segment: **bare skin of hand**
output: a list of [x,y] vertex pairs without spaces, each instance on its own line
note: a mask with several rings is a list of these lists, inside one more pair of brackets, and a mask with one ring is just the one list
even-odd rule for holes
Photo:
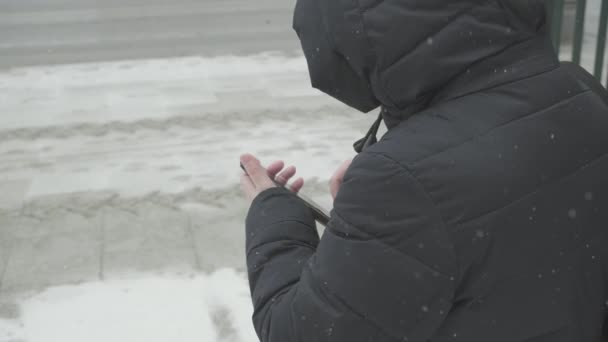
[[352,162],[352,159],[343,162],[331,177],[329,187],[330,185],[330,192],[334,200],[335,200],[336,197],[339,189],[342,184],[343,180],[345,174],[347,169],[348,169]]
[[[273,182],[273,178],[280,185],[285,186],[296,173],[295,165],[285,168],[285,163],[280,160],[273,162],[265,168],[256,157],[250,154],[244,154],[240,157],[240,161],[247,172],[241,175],[241,187],[244,194],[250,202],[258,195],[265,190],[278,186]],[[304,184],[303,178],[297,178],[289,187],[290,190],[296,193],[300,191]]]

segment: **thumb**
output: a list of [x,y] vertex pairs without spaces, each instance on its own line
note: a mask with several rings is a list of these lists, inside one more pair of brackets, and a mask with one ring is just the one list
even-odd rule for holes
[[342,185],[344,176],[347,170],[352,162],[352,158],[351,160],[348,160],[344,161],[336,171],[330,180],[330,192],[334,200],[335,200],[336,197],[340,187]]
[[240,157],[240,161],[245,169],[249,177],[256,188],[266,188],[274,186],[274,184],[268,175],[267,171],[261,164],[259,160],[250,154],[245,154]]
[[340,186],[340,182],[337,180],[333,178],[330,181],[330,192],[333,199],[335,200],[336,197]]

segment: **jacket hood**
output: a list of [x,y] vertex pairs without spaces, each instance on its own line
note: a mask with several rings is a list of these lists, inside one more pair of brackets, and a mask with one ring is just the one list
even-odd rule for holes
[[[489,77],[475,85],[481,89],[507,77],[517,77],[510,66],[518,61],[541,55],[556,63],[556,59],[544,29],[545,11],[543,0],[332,0],[298,0],[294,16],[294,27],[300,39],[308,64],[312,86],[363,112],[382,106],[384,111],[397,117],[407,115],[424,107],[445,88],[461,77],[483,76],[503,69],[509,76]],[[541,49],[529,49],[541,45]]]

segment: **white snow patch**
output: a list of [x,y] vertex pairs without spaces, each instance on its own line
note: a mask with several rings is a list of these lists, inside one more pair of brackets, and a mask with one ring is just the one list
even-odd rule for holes
[[210,58],[196,57],[107,62],[19,68],[0,71],[0,112],[10,114],[0,117],[0,127],[7,129],[53,126],[60,124],[66,125],[86,122],[103,123],[114,121],[126,122],[140,119],[167,118],[186,113],[203,113],[221,100],[223,95],[233,100],[236,93],[241,98],[249,96],[259,102],[260,94],[267,95],[269,101],[274,97],[295,97],[318,96],[319,92],[310,87],[306,62],[303,56],[288,57],[272,53],[264,53],[257,55],[240,57],[228,56]]
[[206,276],[187,278],[173,278],[149,276],[135,279],[125,279],[50,288],[20,303],[21,315],[19,321],[0,321],[0,341],[55,342],[107,342],[111,341],[150,342],[178,341],[183,342],[257,342],[251,321],[252,307],[249,292],[245,278],[232,270],[225,269]]
[[31,67],[0,71],[0,112],[9,114],[0,117],[0,178],[10,180],[11,201],[0,201],[0,208],[13,208],[42,196],[91,191],[111,191],[132,197],[156,192],[179,193],[195,188],[213,190],[232,187],[239,183],[238,156],[246,152],[253,153],[267,163],[280,158],[298,166],[298,176],[327,180],[337,165],[353,155],[351,144],[369,128],[372,119],[349,109],[311,87],[306,62],[303,56],[284,56],[273,52],[250,56],[197,57],[124,61]]

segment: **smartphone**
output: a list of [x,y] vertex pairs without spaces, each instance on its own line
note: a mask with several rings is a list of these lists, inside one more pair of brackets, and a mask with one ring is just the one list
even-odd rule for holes
[[[324,226],[328,226],[327,225],[330,219],[329,213],[319,205],[309,198],[299,193],[295,195],[310,209],[314,216],[315,220]],[[290,191],[287,187],[280,184],[273,179],[273,182],[279,187],[285,188]],[[242,163],[240,166],[243,171],[247,173]]]

